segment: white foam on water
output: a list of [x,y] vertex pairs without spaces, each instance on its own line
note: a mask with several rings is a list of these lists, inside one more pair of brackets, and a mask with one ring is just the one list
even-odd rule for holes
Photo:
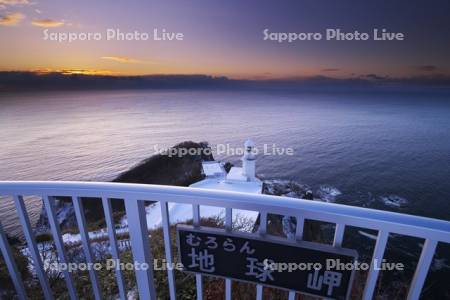
[[408,200],[400,196],[396,195],[389,195],[387,196],[381,196],[379,199],[387,206],[396,208],[400,208],[405,206],[408,204]]
[[336,198],[343,193],[338,189],[335,187],[328,185],[321,185],[318,190],[317,193],[317,194],[320,198],[322,200],[326,202],[335,202]]

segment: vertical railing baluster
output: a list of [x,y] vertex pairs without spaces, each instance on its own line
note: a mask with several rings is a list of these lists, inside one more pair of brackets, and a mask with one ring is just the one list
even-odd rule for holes
[[300,241],[303,240],[303,235],[305,219],[301,216],[297,216],[296,219],[297,219],[296,230],[296,234],[295,232],[296,238],[296,240]]
[[[266,234],[267,230],[267,212],[260,212],[260,222],[259,226],[258,233],[260,236],[264,236]],[[263,296],[263,286],[259,284],[258,284],[256,288],[257,292],[256,299],[258,300],[262,300]]]
[[[197,299],[198,300],[202,300],[203,298],[203,290],[202,277],[199,273],[195,275],[196,279]],[[193,223],[194,227],[200,227],[200,209],[199,205],[193,204]]]
[[135,269],[136,278],[139,294],[141,299],[156,300],[156,294],[154,284],[152,257],[150,246],[150,240],[146,221],[145,204],[144,202],[134,198],[124,199],[128,223],[131,242],[133,256],[134,262],[142,267]]
[[[301,241],[303,238],[304,221],[305,221],[303,217],[301,216],[297,216],[296,219],[296,226],[295,235],[293,238],[298,241]],[[296,292],[294,291],[289,291],[288,300],[295,300],[296,294]]]
[[[232,230],[232,208],[227,207],[226,209],[225,216],[225,229],[227,232],[231,232]],[[227,300],[231,300],[232,292],[232,283],[231,279],[227,278],[225,280],[225,299]]]
[[[344,234],[345,228],[345,224],[340,223],[336,223],[335,227],[335,231],[333,243],[333,247],[341,247],[342,245]],[[327,300],[330,298],[323,298],[323,300]]]
[[200,206],[196,204],[193,204],[193,224],[195,227],[199,227],[200,225]]
[[21,276],[16,264],[10,247],[5,233],[2,225],[0,221],[0,249],[4,260],[10,275],[18,296],[20,300],[25,300],[26,298],[25,290]]
[[288,299],[289,300],[295,300],[296,294],[296,292],[292,290],[290,292],[289,290]]
[[389,235],[389,233],[384,231],[379,230],[378,235],[371,263],[366,283],[363,294],[363,300],[371,300],[376,286],[377,281],[382,258],[383,258]]
[[[108,232],[111,251],[112,257],[117,263],[120,261],[120,255],[119,250],[117,244],[117,240],[116,236],[113,216],[113,212],[110,199],[106,197],[102,197],[102,201],[107,228]],[[124,278],[122,272],[120,268],[116,267],[115,269],[117,284],[118,286],[120,299],[123,300],[127,299],[126,295],[126,291]]]
[[[80,197],[73,196],[72,200],[79,229],[81,239],[86,261],[89,265],[93,266],[95,260],[92,253],[90,246],[90,242],[84,212],[83,205],[82,201]],[[95,300],[101,300],[101,295],[98,279],[95,269],[91,267],[88,271],[92,286],[92,291],[93,289]]]
[[34,263],[34,268],[39,279],[45,299],[54,299],[49,284],[48,279],[45,273],[40,253],[36,244],[35,238],[29,219],[24,203],[22,196],[14,195],[14,201],[16,209],[18,214],[19,220],[23,229],[24,234],[27,244],[29,250]]
[[[48,196],[44,196],[43,199],[44,205],[46,212],[49,224],[51,229],[54,242],[57,249],[59,259],[61,263],[66,265],[68,264],[68,260],[65,252],[64,245],[61,234],[59,224],[56,217],[54,207],[54,201],[53,197]],[[73,300],[78,299],[75,288],[74,282],[72,277],[69,271],[65,268],[63,272],[68,291],[71,299]]]
[[417,265],[415,273],[411,283],[407,298],[407,300],[415,300],[419,299],[425,281],[433,258],[437,245],[437,241],[428,239],[426,239],[421,254],[419,261]]
[[342,245],[344,234],[345,228],[345,224],[339,223],[337,223],[335,228],[335,232],[334,236],[333,245],[335,247],[341,247]]
[[161,207],[162,223],[164,239],[165,253],[167,265],[168,265],[167,272],[169,287],[169,294],[171,300],[176,300],[176,293],[175,280],[173,266],[172,251],[171,247],[170,226],[170,220],[168,208],[168,203],[165,201],[161,201],[160,204]]

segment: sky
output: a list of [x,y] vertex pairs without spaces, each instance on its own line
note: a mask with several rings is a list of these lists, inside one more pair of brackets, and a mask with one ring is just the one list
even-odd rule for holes
[[[258,0],[208,0],[86,1],[0,0],[0,71],[33,71],[44,72],[57,71],[67,73],[126,75],[169,74],[203,74],[241,79],[259,79],[300,78],[319,75],[340,78],[350,78],[370,75],[399,78],[421,76],[450,76],[450,0],[423,1],[417,0],[383,0],[353,1],[313,0],[309,1],[291,0],[276,1]],[[264,40],[263,30],[267,28],[271,32],[324,32],[328,29],[340,28],[344,32],[367,32],[372,34],[374,28],[403,33],[406,38],[402,41],[326,41],[297,41],[290,43]],[[45,40],[45,30],[49,33],[102,33],[101,40],[63,42]],[[137,31],[151,34],[148,41],[128,41],[106,40],[106,29],[117,29],[124,33]],[[160,30],[183,33],[183,41],[153,41],[152,36],[154,28]]]

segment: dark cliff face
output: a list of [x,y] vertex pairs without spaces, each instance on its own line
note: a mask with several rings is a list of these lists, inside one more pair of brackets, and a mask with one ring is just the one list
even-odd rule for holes
[[210,148],[206,142],[194,143],[196,142],[187,141],[176,145],[163,153],[154,155],[139,164],[131,169],[123,173],[113,180],[115,182],[153,184],[181,186],[188,186],[193,183],[203,179],[201,161],[207,161],[214,160]]
[[[202,161],[214,160],[210,146],[205,142],[199,142],[185,141],[174,146],[159,154],[154,155],[143,161],[134,167],[118,176],[113,182],[168,185],[181,186],[187,186],[204,178],[202,171]],[[73,206],[70,198],[58,197],[56,205],[56,212],[61,228],[66,228],[77,227]],[[104,217],[102,203],[100,199],[92,198],[82,198],[86,218],[88,222],[101,222]],[[48,221],[44,208],[36,227],[36,232],[44,232],[48,231]],[[112,206],[115,211],[123,211],[125,206],[122,199],[113,199]]]
[[[201,161],[207,161],[214,160],[211,150],[207,142],[199,142],[185,141],[174,146],[161,153],[153,155],[120,175],[112,181],[114,182],[129,183],[166,185],[179,186],[188,186],[204,178]],[[100,201],[83,201],[86,211],[86,217],[89,219],[98,217],[98,212],[102,210],[102,205]],[[122,200],[112,201],[113,210],[124,210],[124,204]]]

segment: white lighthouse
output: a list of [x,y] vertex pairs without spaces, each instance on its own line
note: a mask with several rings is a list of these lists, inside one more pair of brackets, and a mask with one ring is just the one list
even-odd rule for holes
[[254,153],[254,148],[255,146],[252,140],[248,139],[244,144],[245,150],[244,154],[242,158],[242,175],[246,177],[248,182],[249,181],[255,181],[255,172],[256,156]]
[[242,158],[242,167],[232,167],[227,174],[220,162],[212,161],[202,162],[203,172],[206,178],[189,186],[193,187],[207,189],[223,190],[230,191],[250,193],[261,194],[262,192],[262,182],[256,177],[255,166],[256,160],[255,145],[251,140],[247,140],[244,144],[245,149]]

